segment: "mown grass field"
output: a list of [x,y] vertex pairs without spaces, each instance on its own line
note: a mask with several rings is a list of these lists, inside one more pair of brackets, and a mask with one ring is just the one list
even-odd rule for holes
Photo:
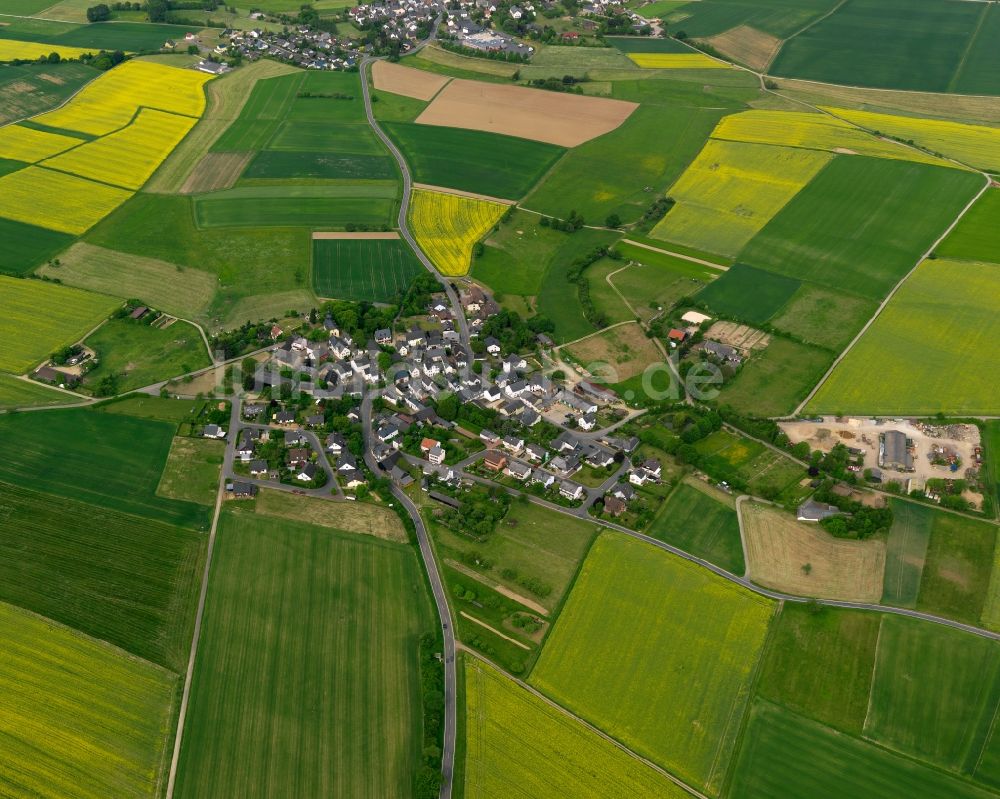
[[[734,747],[742,710],[748,699],[750,678],[765,639],[773,608],[769,601],[736,587],[693,564],[622,535],[606,533],[596,541],[529,680],[554,699],[688,782],[711,792],[718,791]],[[696,684],[690,680],[691,673],[699,675]]]
[[466,728],[468,735],[465,766],[464,795],[467,799],[491,799],[502,796],[530,796],[542,799],[569,796],[631,797],[636,796],[664,799],[681,799],[690,795],[667,778],[521,687],[498,671],[473,657],[468,657],[465,664]]
[[331,298],[388,302],[405,292],[414,277],[424,269],[408,245],[400,239],[384,240],[344,239],[313,239],[313,287],[318,296]]
[[199,503],[205,505],[214,505],[219,486],[219,478],[225,447],[223,442],[201,438],[174,437],[157,490],[158,494],[169,498]]
[[197,321],[206,321],[208,309],[216,290],[217,279],[207,271],[192,269],[157,259],[119,252],[77,241],[69,250],[59,253],[59,266],[46,264],[38,270],[38,274],[57,279],[65,285],[125,299],[136,298],[167,313]]
[[911,608],[916,606],[935,514],[931,508],[914,503],[893,500],[892,505],[894,519],[887,541],[886,564],[882,604]]
[[998,528],[988,522],[933,510],[930,535],[917,603],[918,609],[977,625],[983,612],[990,584]]
[[220,521],[216,556],[209,585],[205,623],[180,762],[177,797],[232,795],[259,797],[276,795],[381,797],[409,795],[420,748],[421,732],[417,638],[430,628],[429,607],[417,561],[412,549],[299,523],[227,510]]
[[243,307],[251,297],[260,318],[279,317],[297,304],[289,301],[288,292],[307,289],[311,243],[308,229],[292,227],[199,229],[194,222],[191,197],[140,193],[87,234],[87,243],[203,271],[217,281],[218,289],[209,310],[210,327],[237,326],[249,319]]
[[882,744],[957,772],[971,773],[975,768],[988,733],[992,726],[1000,697],[1000,643],[946,627],[887,614],[882,621],[869,709],[865,723],[865,736]]
[[718,398],[720,403],[729,405],[739,411],[761,416],[780,416],[791,412],[821,378],[834,359],[832,352],[784,338],[775,336],[765,350],[745,363],[736,377],[723,385]]
[[754,704],[728,795],[740,799],[833,799],[846,796],[856,799],[881,799],[899,796],[918,796],[924,799],[987,799],[991,794],[951,775],[867,742],[837,732],[770,703],[757,700]]
[[163,329],[125,319],[112,319],[85,340],[85,344],[94,350],[99,360],[98,365],[87,374],[84,384],[93,389],[108,376],[116,376],[118,393],[153,384],[212,364],[201,336],[195,327],[185,322],[177,321]]
[[186,663],[206,541],[200,533],[4,483],[0,530],[0,600],[17,605],[111,643],[149,661],[180,673]]
[[0,792],[8,796],[73,796],[82,799],[104,799],[110,796],[137,799],[156,795],[160,789],[162,759],[167,741],[176,676],[154,666],[132,658],[80,634],[0,602],[0,708]]
[[[802,283],[779,310],[767,320],[777,328],[800,338],[808,343],[818,345],[839,352],[851,341],[856,333],[875,312],[877,305],[875,301],[842,291],[817,286],[810,283]],[[757,275],[768,275],[767,281],[777,276],[756,269]],[[748,303],[735,306],[743,313],[747,310]]]
[[[810,401],[810,410],[852,413],[934,413],[938,411],[962,413],[993,414],[997,412],[996,386],[1000,376],[997,317],[994,311],[1000,292],[1000,267],[995,265],[939,260],[926,260],[898,291],[891,302]],[[943,325],[942,335],[922,337],[922,316],[931,308]]]
[[677,202],[650,234],[655,238],[706,250],[725,256],[734,256],[801,190],[814,178],[831,159],[831,155],[824,152],[713,140],[708,141],[698,156],[668,192]]
[[45,412],[43,420],[33,414],[0,415],[0,435],[4,439],[6,456],[0,464],[0,480],[142,517],[196,529],[207,529],[208,513],[205,508],[194,504],[156,497],[155,493],[175,429],[172,424],[90,410],[54,410]]
[[42,384],[19,379],[7,374],[0,373],[0,408],[31,407],[59,404],[69,401],[74,401],[73,397],[49,388]]
[[117,299],[40,281],[16,279],[0,275],[0,304],[5,309],[0,321],[0,335],[6,343],[0,358],[0,370],[17,373],[25,372],[60,347],[73,343],[98,324],[121,303]]
[[943,242],[935,249],[938,255],[952,259],[990,262],[1000,262],[1000,195],[1000,191],[990,190],[984,193]]
[[1000,81],[977,72],[989,61],[990,37],[977,30],[981,24],[993,29],[995,10],[987,6],[923,4],[916,7],[905,0],[852,0],[785,44],[771,68],[771,74],[851,85],[936,92],[965,92],[979,94],[996,94],[1000,89]]
[[966,172],[892,160],[838,155],[815,179],[771,220],[740,254],[740,259],[750,265],[870,299],[881,299],[910,269],[982,186],[982,177]]
[[878,613],[826,608],[820,610],[785,602],[774,625],[763,661],[756,695],[841,731],[854,735],[861,735],[867,711],[881,618]]
[[[429,524],[439,555],[443,560],[459,562],[480,574],[486,583],[502,585],[552,612],[557,609],[568,591],[587,552],[599,529],[595,523],[574,519],[533,504],[522,505],[515,503],[490,537],[485,542],[475,542],[439,524]],[[513,575],[505,576],[503,571],[513,570]]]
[[737,575],[741,575],[746,571],[736,511],[730,503],[709,494],[709,489],[682,483],[658,512],[649,529],[649,534],[699,557],[703,558]]
[[[647,210],[657,195],[673,182],[694,158],[722,113],[716,109],[690,108],[673,105],[668,107],[642,105],[617,129],[568,151],[523,202],[528,208],[564,218],[574,209],[591,224],[603,224],[608,214],[616,214],[626,223],[635,221]],[[652,149],[648,143],[655,138],[659,145]]]
[[508,207],[500,203],[425,190],[413,191],[409,212],[409,221],[418,245],[444,275],[461,275],[467,273],[470,266],[473,246],[480,240],[498,223]]
[[402,152],[417,182],[508,199],[518,199],[524,196],[566,151],[561,147],[541,142],[478,131],[401,122],[385,123],[385,129]]

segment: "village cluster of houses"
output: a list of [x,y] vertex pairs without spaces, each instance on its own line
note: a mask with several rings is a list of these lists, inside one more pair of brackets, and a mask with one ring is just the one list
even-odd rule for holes
[[[307,69],[332,70],[344,70],[354,68],[364,54],[364,48],[358,41],[347,37],[339,37],[326,31],[314,30],[307,26],[300,25],[286,31],[274,32],[256,28],[251,30],[228,29],[222,32],[221,37],[228,40],[228,44],[219,44],[215,50],[217,55],[240,56],[245,60],[252,62],[266,56]],[[212,71],[211,62],[202,62],[207,65],[202,71]],[[220,64],[213,69],[225,69]]]

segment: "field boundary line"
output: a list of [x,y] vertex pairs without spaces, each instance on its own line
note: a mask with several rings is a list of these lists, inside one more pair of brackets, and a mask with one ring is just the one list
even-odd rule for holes
[[772,53],[762,70],[765,74],[786,44],[812,27],[818,24],[831,16],[841,9],[849,0],[841,0],[836,5],[827,12],[794,32],[790,35],[781,40],[779,47]]
[[452,195],[465,198],[493,202],[509,206],[516,206],[518,201],[456,189],[430,184],[414,182],[411,187],[416,190],[420,190]]
[[569,709],[554,700],[530,684],[511,674],[483,655],[478,652],[467,649],[475,658],[482,661],[561,714],[573,720],[628,755],[649,767],[698,799],[709,799],[706,795],[689,785],[667,770],[633,750],[620,741],[584,719]]
[[940,244],[955,228],[989,188],[992,184],[992,179],[985,171],[979,174],[986,179],[984,184],[945,230],[918,259],[914,266],[899,280],[882,301],[870,318],[842,352],[837,357],[819,381],[793,411],[791,416],[798,416],[832,375],[834,371],[876,321],[902,286],[933,253]]
[[556,346],[552,348],[553,352],[559,352],[563,347],[568,347],[604,333],[618,327],[631,324],[639,324],[633,319],[612,324],[579,338]]
[[983,6],[978,22],[975,29],[970,37],[960,60],[947,86],[947,92],[951,93],[959,77],[963,71],[967,63],[968,57],[983,28],[992,3],[986,2]]
[[868,699],[865,716],[863,720],[860,737],[866,740],[869,740],[865,734],[868,724],[873,702],[873,691],[876,673],[878,666],[878,657],[881,640],[882,631],[884,626],[884,616],[880,621],[876,641],[876,645],[873,660],[873,664],[868,686]]
[[486,629],[513,644],[527,651],[531,651],[530,647],[515,639],[505,634],[483,621],[472,616],[464,611],[458,611],[460,616]]
[[[206,557],[194,627],[178,716],[165,799],[172,799],[174,791],[186,717],[189,704],[194,671],[207,597],[211,567],[222,503],[226,477],[225,463],[220,471],[213,519],[209,534]],[[226,442],[227,450],[233,444],[239,424],[239,402],[232,402],[230,429]]]
[[974,776],[980,767],[983,757],[995,733],[998,716],[1000,716],[1000,702],[998,702],[996,707],[985,739],[981,748],[974,767],[971,772],[971,775]]

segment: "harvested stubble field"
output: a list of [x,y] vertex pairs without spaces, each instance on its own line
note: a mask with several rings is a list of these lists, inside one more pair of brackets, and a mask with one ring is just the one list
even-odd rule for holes
[[221,517],[215,559],[209,582],[205,622],[182,749],[176,795],[264,797],[273,795],[379,797],[409,795],[420,756],[420,686],[417,658],[417,638],[430,628],[429,607],[416,557],[409,547],[292,521],[256,515],[250,509],[226,510]]
[[80,799],[105,799],[110,796],[133,799],[155,796],[161,789],[161,770],[176,676],[69,629],[0,602],[0,740],[0,794],[15,797],[76,797]]
[[418,245],[444,275],[463,275],[469,270],[473,245],[485,236],[507,210],[508,206],[499,203],[472,199],[455,195],[416,189],[413,193],[409,212],[410,220]]
[[211,77],[195,70],[184,70],[153,63],[130,60],[110,70],[88,85],[65,106],[54,111],[35,117],[33,121],[52,127],[100,136],[110,133],[129,124],[139,107],[154,109],[192,117],[199,117],[205,106],[204,85]]
[[707,43],[717,51],[734,60],[759,71],[765,70],[782,45],[781,39],[746,25],[741,25],[706,39]]
[[450,80],[446,77],[381,60],[375,62],[372,67],[372,78],[376,89],[426,101],[432,99]]
[[[73,343],[108,316],[121,303],[117,299],[41,281],[17,279],[0,275],[0,306],[5,310],[0,319],[0,336],[6,343],[0,356],[0,370],[16,373],[23,373],[60,347]],[[39,313],[39,309],[50,309],[50,313]]]
[[206,271],[191,269],[161,260],[116,251],[82,242],[78,242],[59,256],[60,266],[45,264],[37,274],[61,280],[63,284],[124,299],[137,298],[172,315],[203,321],[207,318],[207,311],[218,284],[218,279]]
[[[774,604],[716,576],[701,567],[623,535],[605,532],[595,543],[532,672],[530,682],[541,691],[687,782],[711,793],[718,791],[738,736],[739,721],[748,698],[750,680],[766,636]],[[694,684],[690,674],[700,675]]]
[[800,522],[774,507],[746,502],[741,505],[740,512],[747,553],[749,577],[762,585],[790,593],[807,596],[863,602],[879,602],[883,592],[883,575],[885,567],[885,544],[878,540],[860,541],[836,539],[818,526]]
[[836,153],[862,155],[954,167],[952,163],[925,153],[918,149],[875,136],[837,117],[821,113],[762,110],[750,110],[724,117],[713,132],[711,137],[721,140],[822,150]]
[[205,536],[194,531],[69,499],[65,499],[2,482],[2,506],[0,526],[0,599],[70,626],[171,670],[180,671],[186,662],[205,547]]
[[619,127],[638,106],[624,101],[549,92],[521,87],[464,80],[452,80],[415,121],[420,124],[467,128],[520,137],[568,147],[576,146]]
[[126,127],[47,160],[45,166],[129,189],[138,189],[145,183],[163,160],[193,127],[195,120],[190,117],[148,109],[140,109],[134,120]]
[[[934,413],[940,411],[955,413],[996,414],[1000,408],[996,387],[1000,382],[1000,321],[995,313],[1000,292],[1000,265],[941,260],[926,260],[904,284],[864,336],[847,355],[809,403],[810,410],[851,413]],[[932,311],[942,327],[940,334],[930,338],[922,335],[924,314]]]
[[407,542],[407,535],[398,516],[389,509],[362,502],[344,503],[333,505],[330,501],[308,497],[295,497],[281,491],[262,489],[258,495],[255,505],[255,512],[263,515],[294,520],[348,532],[363,534],[401,543]]
[[694,161],[669,191],[677,203],[651,232],[653,237],[724,255],[735,256],[751,238],[818,174],[833,157],[826,153],[800,149],[713,140],[708,142]]
[[651,799],[683,799],[690,794],[666,777],[522,687],[492,667],[467,655],[465,672],[467,744],[464,791],[467,799],[493,799],[497,797],[530,796],[536,799],[559,799],[563,797],[601,797],[605,799],[625,799],[629,797],[647,797]]
[[610,383],[619,383],[642,373],[646,367],[663,359],[663,355],[639,324],[630,321],[571,344],[565,349],[575,360]]

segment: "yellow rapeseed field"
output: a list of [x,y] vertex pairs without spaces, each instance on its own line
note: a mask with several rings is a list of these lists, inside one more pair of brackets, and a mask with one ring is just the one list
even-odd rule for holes
[[82,48],[7,39],[0,39],[0,62],[18,59],[29,60],[35,60],[42,56],[46,57],[55,51],[63,59],[75,59],[85,54],[98,52],[93,48]]
[[131,189],[139,189],[197,121],[193,118],[144,108],[129,126],[46,161],[46,166]]
[[690,52],[692,53],[627,53],[628,57],[638,66],[645,69],[730,69],[730,65],[712,58],[702,53]]
[[82,178],[36,166],[31,166],[0,178],[0,216],[14,220],[76,235],[83,233],[131,196],[132,192],[98,183]]
[[504,204],[439,192],[420,189],[414,191],[409,212],[409,220],[418,244],[441,272],[446,275],[463,275],[469,270],[473,245],[485,236],[503,215],[507,208]]
[[814,150],[709,140],[698,156],[669,191],[677,203],[652,231],[652,236],[721,255],[735,256],[749,240],[833,158],[831,154]]
[[151,62],[127,61],[107,72],[87,86],[64,107],[35,117],[35,121],[54,127],[96,135],[105,135],[125,126],[131,121],[141,106],[196,117],[201,115],[205,106],[203,86],[211,78],[207,74]]
[[859,129],[844,121],[825,114],[802,112],[751,110],[722,118],[712,134],[713,139],[814,149],[849,154],[856,154],[950,166],[954,165],[898,143],[881,139]]
[[826,108],[830,112],[872,131],[876,131],[905,140],[911,140],[916,144],[960,161],[973,167],[993,171],[1000,169],[1000,128],[941,120],[916,118],[839,108]]
[[65,151],[82,143],[83,140],[15,125],[9,125],[0,129],[0,158],[11,159],[33,163]]

